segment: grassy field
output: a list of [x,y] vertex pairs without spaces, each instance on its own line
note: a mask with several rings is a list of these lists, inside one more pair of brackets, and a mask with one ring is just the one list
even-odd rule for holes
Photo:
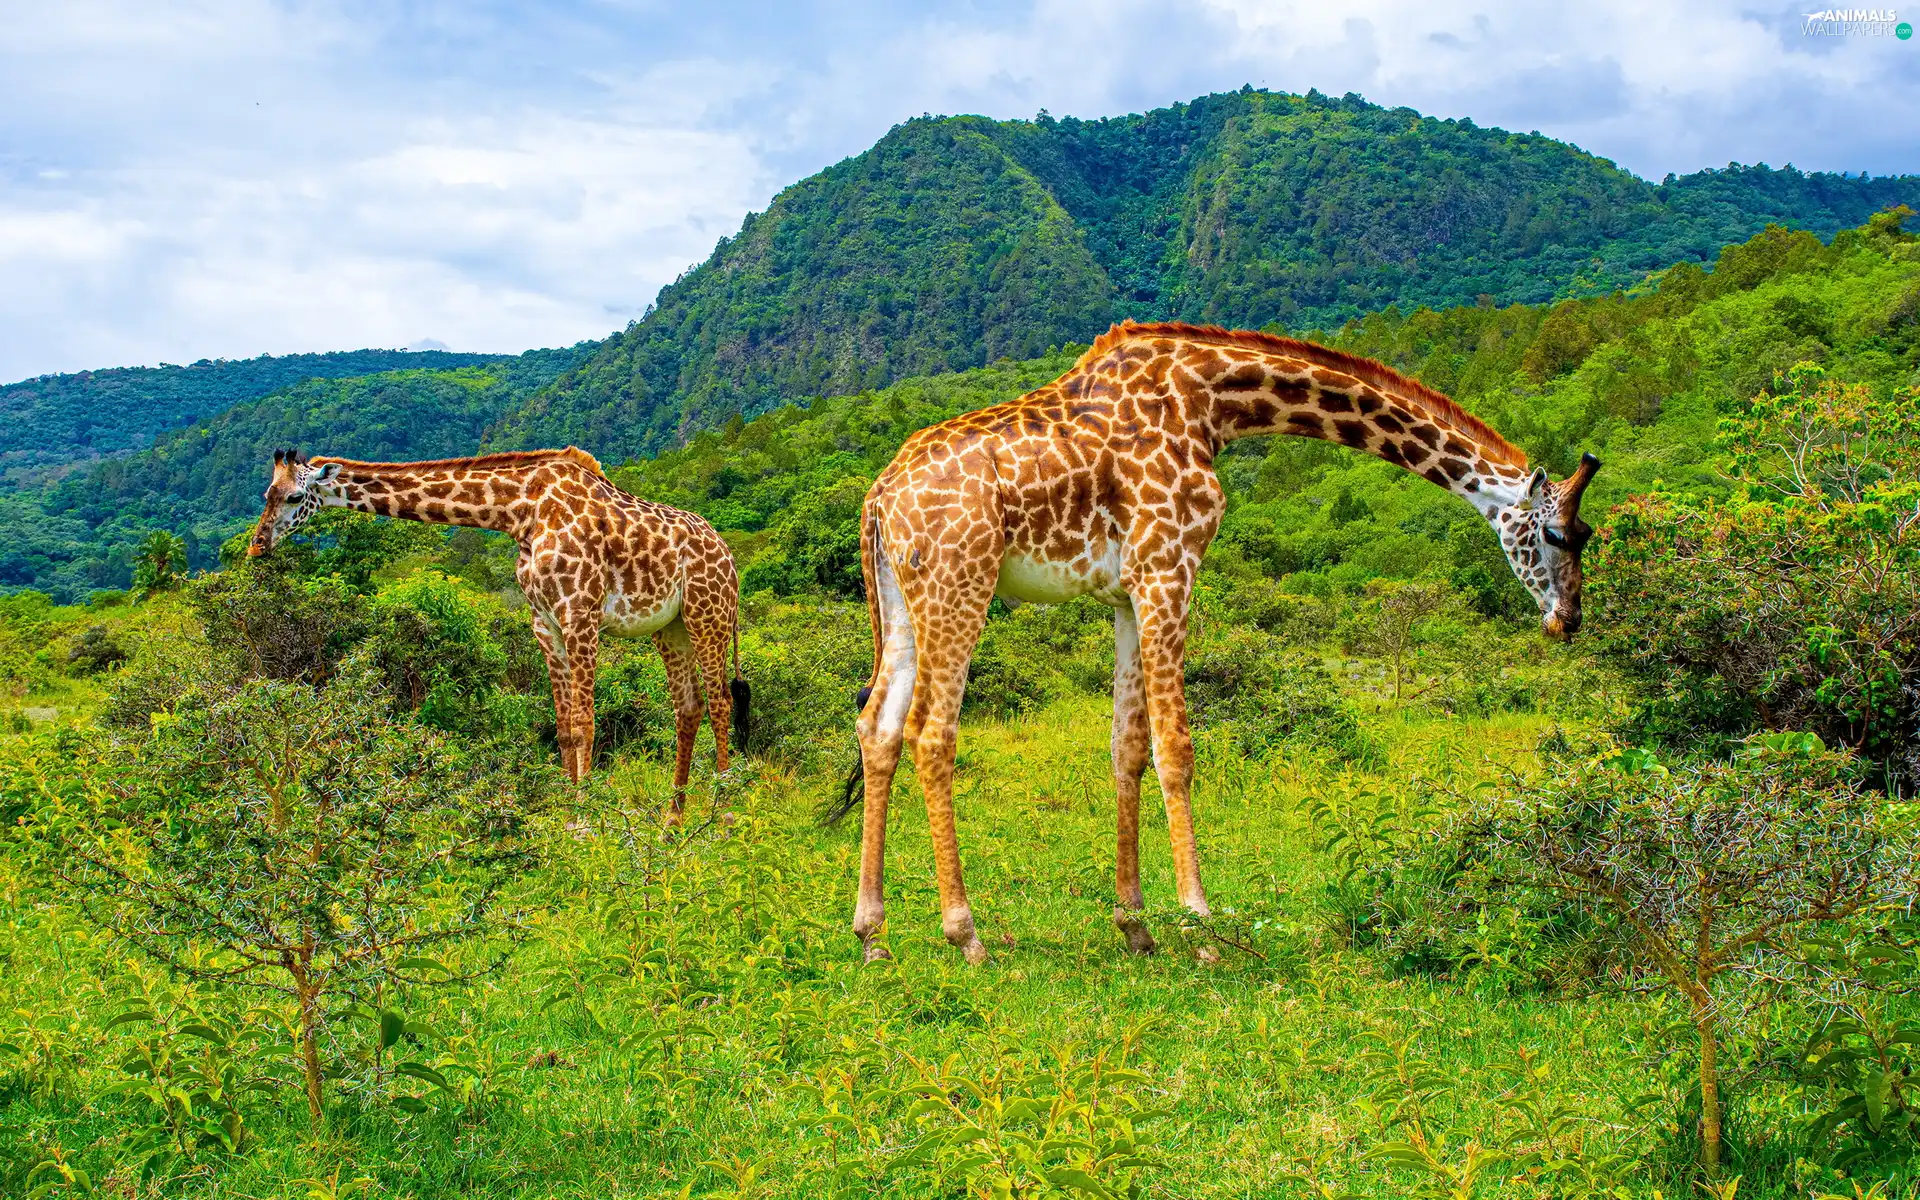
[[[848,923],[857,868],[857,821],[823,831],[812,816],[831,780],[747,767],[723,785],[734,814],[668,838],[654,821],[663,772],[646,758],[619,763],[596,805],[547,816],[545,865],[520,894],[530,934],[504,968],[480,980],[387,999],[414,1024],[394,1048],[446,1082],[361,1068],[333,1084],[325,1133],[311,1132],[295,1088],[267,1087],[234,1100],[250,1146],[241,1154],[195,1149],[143,1183],[138,1163],[170,1134],[154,1100],[110,1091],[130,1056],[173,1053],[183,1076],[202,1069],[271,1074],[271,1040],[218,1053],[187,1028],[202,1010],[267,1031],[287,1018],[169,980],[14,872],[0,886],[0,1035],[16,1052],[0,1083],[0,1160],[15,1187],[37,1166],[52,1195],[81,1193],[57,1164],[79,1170],[103,1194],[255,1196],[922,1196],[1067,1194],[1180,1196],[1543,1195],[1537,1157],[1564,1162],[1608,1195],[1674,1195],[1684,1070],[1671,1007],[1645,995],[1510,988],[1492,936],[1484,969],[1449,979],[1355,949],[1330,896],[1344,869],[1316,800],[1418,827],[1434,798],[1529,762],[1549,723],[1526,715],[1471,721],[1380,712],[1373,720],[1386,761],[1370,774],[1310,761],[1255,763],[1203,738],[1197,792],[1213,922],[1186,929],[1173,905],[1163,817],[1142,832],[1158,957],[1129,958],[1110,922],[1113,849],[1105,701],[1083,700],[963,730],[958,803],[969,884],[992,962],[971,970],[942,941],[922,808],[906,771],[895,802],[888,893],[892,963],[863,967]],[[1737,1108],[1734,1171],[1750,1177],[1740,1195],[1804,1194],[1812,1173],[1764,1131],[1791,1125],[1788,1096],[1755,1086]],[[331,1054],[364,1061],[373,1038],[350,1017],[337,1022]],[[1407,1142],[1431,1167],[1395,1167],[1380,1151]],[[108,1027],[135,999],[158,1019]]]

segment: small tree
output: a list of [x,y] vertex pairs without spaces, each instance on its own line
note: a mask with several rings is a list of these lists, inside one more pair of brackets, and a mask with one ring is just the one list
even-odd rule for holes
[[1700,1163],[1711,1174],[1720,1165],[1722,1133],[1719,1053],[1732,1013],[1732,985],[1742,977],[1774,977],[1766,965],[1809,930],[1883,904],[1912,902],[1918,874],[1913,846],[1883,818],[1884,797],[1856,785],[1854,759],[1828,750],[1810,734],[1777,734],[1750,740],[1733,762],[1666,768],[1645,751],[1628,751],[1562,770],[1481,815],[1489,853],[1481,868],[1497,880],[1570,896],[1615,923],[1635,952],[1685,1000],[1699,1042]]
[[1385,658],[1391,666],[1395,704],[1402,702],[1404,685],[1408,675],[1406,660],[1419,644],[1420,624],[1446,610],[1453,599],[1451,591],[1445,583],[1437,581],[1408,581],[1376,580],[1367,585],[1368,604],[1363,608],[1355,642],[1356,648]]
[[187,563],[187,550],[183,539],[170,532],[156,529],[141,542],[135,561],[132,589],[138,597],[144,599],[155,593],[175,587],[184,580]]
[[444,981],[452,974],[430,957],[466,940],[517,929],[515,918],[495,911],[497,893],[531,858],[521,836],[521,787],[456,752],[445,738],[405,720],[394,720],[375,674],[354,662],[324,688],[256,679],[216,694],[188,694],[171,711],[155,713],[151,732],[123,736],[107,748],[82,806],[65,815],[63,875],[89,918],[188,976],[279,992],[296,1007],[300,1063],[312,1123],[323,1121],[321,1033],[330,1009],[379,985]]

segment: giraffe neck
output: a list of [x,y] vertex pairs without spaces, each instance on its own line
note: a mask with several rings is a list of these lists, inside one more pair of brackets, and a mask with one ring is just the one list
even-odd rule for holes
[[1342,444],[1419,475],[1468,501],[1490,522],[1497,523],[1499,509],[1518,503],[1528,491],[1529,475],[1525,454],[1447,399],[1407,381],[1362,376],[1339,365],[1261,355],[1231,365],[1206,386],[1206,421],[1216,445],[1253,435],[1278,434],[1316,438]]
[[398,519],[488,529],[519,536],[530,523],[537,499],[551,480],[528,466],[494,467],[468,467],[455,464],[374,464],[316,458],[315,465],[339,461],[339,470],[321,496],[322,506],[342,507]]

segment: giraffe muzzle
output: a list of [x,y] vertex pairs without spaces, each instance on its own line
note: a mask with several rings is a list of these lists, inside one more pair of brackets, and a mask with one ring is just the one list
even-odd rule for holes
[[1557,612],[1544,619],[1542,624],[1543,632],[1550,639],[1563,642],[1570,641],[1582,626],[1582,617],[1578,612],[1570,613],[1561,613]]

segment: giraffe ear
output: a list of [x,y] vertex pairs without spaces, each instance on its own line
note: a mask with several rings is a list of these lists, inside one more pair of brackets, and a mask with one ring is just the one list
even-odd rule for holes
[[1523,509],[1530,509],[1542,499],[1549,481],[1546,471],[1542,469],[1537,469],[1529,481],[1527,490],[1522,499],[1520,505]]
[[313,482],[324,482],[332,479],[339,473],[339,464],[330,462],[319,467],[312,477]]

